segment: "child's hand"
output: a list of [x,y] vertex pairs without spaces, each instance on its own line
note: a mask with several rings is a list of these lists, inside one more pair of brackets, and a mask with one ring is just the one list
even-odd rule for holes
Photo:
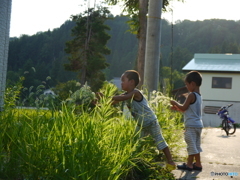
[[174,105],[169,108],[172,110],[178,110],[177,106]]
[[176,101],[172,100],[170,100],[170,104],[174,106],[176,105]]

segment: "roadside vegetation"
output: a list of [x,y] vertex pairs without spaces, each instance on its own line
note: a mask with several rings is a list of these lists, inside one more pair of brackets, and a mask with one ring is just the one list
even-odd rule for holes
[[[80,99],[85,100],[80,103],[73,102],[79,100],[74,93],[66,101],[57,101],[52,98],[48,98],[52,107],[45,110],[36,105],[36,109],[19,109],[15,108],[22,84],[20,83],[12,88],[8,88],[5,94],[5,110],[1,112],[0,121],[0,146],[1,150],[0,163],[0,179],[7,179],[69,179],[120,180],[149,179],[175,179],[172,173],[160,166],[165,162],[162,152],[158,152],[155,147],[151,138],[147,137],[143,139],[139,138],[139,132],[135,132],[135,128],[136,124],[128,114],[123,104],[112,106],[110,97],[117,92],[117,87],[107,82],[100,91],[105,95],[94,105],[88,105],[92,101],[85,98],[89,95],[90,90],[87,85],[83,86],[78,92]],[[151,105],[158,117],[164,136],[170,147],[175,159],[182,144],[181,138],[183,125],[181,121],[182,117],[178,112],[174,112],[169,109],[169,98],[158,92],[154,92],[149,98]],[[56,101],[58,105],[54,109]]]

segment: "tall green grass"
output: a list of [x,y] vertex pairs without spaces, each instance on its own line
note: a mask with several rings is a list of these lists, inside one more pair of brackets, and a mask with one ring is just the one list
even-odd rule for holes
[[[151,152],[151,144],[146,140],[139,139],[138,132],[135,132],[135,121],[131,120],[126,120],[119,107],[112,107],[110,97],[115,93],[116,89],[113,85],[108,85],[101,91],[106,95],[100,101],[95,108],[82,110],[76,114],[75,107],[66,105],[63,102],[61,110],[57,111],[39,110],[41,109],[29,110],[21,110],[8,108],[1,112],[0,121],[0,178],[3,179],[58,179],[103,180],[132,179],[140,174],[146,178],[151,176],[156,179],[161,179],[168,177],[167,179],[174,179],[172,175],[158,167],[151,166],[155,154]],[[175,113],[170,112],[161,101],[159,105],[151,103],[155,111],[159,111],[158,115],[160,123],[163,129],[163,133],[171,148],[178,144],[176,141],[177,134],[177,130],[181,129],[180,121],[181,117]]]

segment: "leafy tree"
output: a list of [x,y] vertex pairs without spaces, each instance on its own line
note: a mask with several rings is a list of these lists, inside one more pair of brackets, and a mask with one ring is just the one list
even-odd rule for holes
[[76,22],[76,26],[72,30],[72,36],[74,36],[74,39],[66,43],[66,50],[65,48],[66,53],[70,54],[69,59],[69,64],[65,64],[65,68],[66,70],[79,72],[80,83],[84,85],[87,80],[91,87],[95,90],[101,87],[102,82],[105,80],[104,74],[103,74],[102,70],[106,68],[108,65],[104,56],[105,55],[110,54],[110,50],[106,46],[107,42],[111,37],[104,31],[109,30],[109,27],[103,23],[108,19],[108,14],[110,13],[106,8],[102,7],[97,10],[92,9],[94,8],[89,9],[83,14],[72,16],[72,21]]
[[[149,0],[104,0],[111,5],[115,5],[119,3],[124,3],[124,8],[123,12],[126,12],[129,17],[132,19],[128,22],[130,26],[130,31],[137,35],[138,40],[137,63],[137,69],[142,79],[144,79],[144,72],[145,58],[146,40],[147,22],[148,6]],[[167,8],[170,0],[163,0],[162,3],[162,9],[167,12]],[[139,87],[141,87],[143,83],[143,81],[139,82]],[[184,0],[177,0],[180,1],[184,2]]]
[[232,53],[236,54],[240,53],[240,45],[238,43],[234,42],[235,43],[231,42],[222,42],[224,43],[213,47],[209,50],[209,53]]
[[[57,82],[65,82],[71,79],[76,79],[76,73],[71,72],[64,70],[63,65],[65,63],[67,63],[67,56],[64,50],[65,46],[65,42],[71,40],[71,29],[75,26],[75,22],[70,21],[68,20],[59,28],[54,29],[53,31],[39,32],[36,34],[31,36],[23,35],[19,38],[12,38],[9,45],[8,66],[8,72],[7,78],[9,83],[11,80],[11,84],[17,83],[19,76],[25,76],[24,87],[28,87],[32,86],[37,87],[40,82],[44,81],[47,76],[51,76],[52,78],[51,87],[56,85]],[[32,67],[35,67],[35,72],[32,72]],[[28,74],[25,72],[29,72]]]
[[[160,80],[162,87],[162,91],[167,94],[170,95],[172,90],[177,88],[185,86],[184,85],[184,78],[185,74],[178,71],[177,70],[171,71],[171,68],[165,66],[161,68],[161,76]],[[170,79],[171,79],[172,77],[172,83]]]
[[[172,57],[171,56],[171,52],[169,55],[167,66],[172,67],[173,70],[181,71],[184,66],[193,58],[193,54],[186,48],[177,47],[173,52],[173,53]],[[172,60],[171,62],[171,57],[172,59]]]

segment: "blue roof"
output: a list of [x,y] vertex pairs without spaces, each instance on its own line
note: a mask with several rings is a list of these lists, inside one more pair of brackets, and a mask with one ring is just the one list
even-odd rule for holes
[[181,69],[184,71],[189,71],[193,70],[200,71],[208,71],[235,72],[240,72],[240,54],[195,54],[193,59]]

